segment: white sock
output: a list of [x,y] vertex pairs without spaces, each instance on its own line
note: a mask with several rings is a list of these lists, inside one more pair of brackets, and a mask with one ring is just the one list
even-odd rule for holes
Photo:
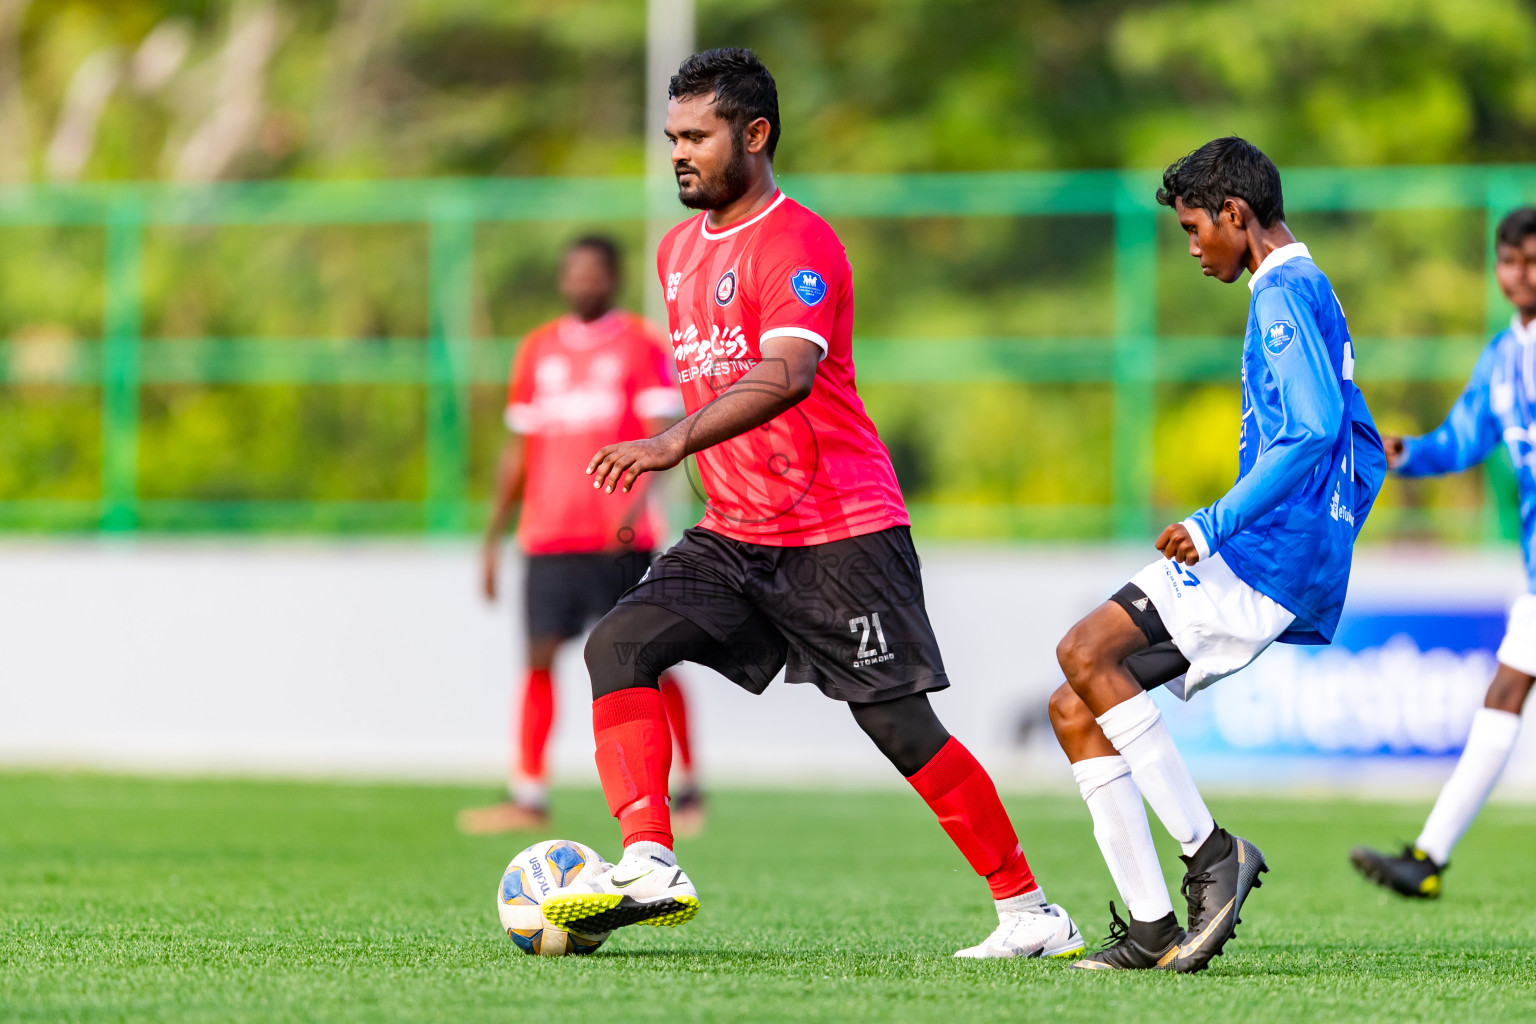
[[996,907],[1000,917],[1006,913],[1011,912],[1040,913],[1044,911],[1048,905],[1043,892],[1043,888],[1038,887],[1005,899],[995,900]]
[[1143,692],[1113,707],[1096,720],[1106,736],[1127,762],[1136,785],[1170,834],[1180,845],[1185,856],[1192,856],[1214,830],[1214,823],[1151,695]]
[[624,856],[655,860],[669,867],[676,866],[677,861],[674,852],[662,844],[650,841],[642,841],[629,844],[624,849]]
[[1520,723],[1520,715],[1507,711],[1483,707],[1477,711],[1464,749],[1451,776],[1443,787],[1416,843],[1417,847],[1442,866],[1447,863],[1452,850],[1477,815],[1502,773],[1515,743]]
[[513,802],[522,807],[543,809],[547,804],[547,788],[543,781],[526,778],[519,778],[511,784],[509,788]]
[[1173,911],[1168,890],[1163,878],[1140,792],[1132,778],[1130,767],[1122,756],[1087,758],[1072,765],[1073,773],[1093,820],[1094,834],[1118,891],[1133,919],[1145,922],[1158,921]]

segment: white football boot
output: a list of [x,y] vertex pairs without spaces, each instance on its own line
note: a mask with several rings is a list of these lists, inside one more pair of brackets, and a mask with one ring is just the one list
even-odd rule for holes
[[676,864],[670,852],[658,844],[637,843],[628,848],[619,863],[606,865],[561,893],[546,898],[541,905],[542,914],[553,925],[580,933],[601,933],[632,924],[673,927],[686,923],[697,914],[699,907],[697,891],[687,876]]
[[981,944],[954,953],[957,958],[1026,958],[1074,956],[1084,951],[1085,945],[1079,930],[1062,907],[1056,904],[1042,905],[1039,898],[1028,895],[998,902],[999,925]]

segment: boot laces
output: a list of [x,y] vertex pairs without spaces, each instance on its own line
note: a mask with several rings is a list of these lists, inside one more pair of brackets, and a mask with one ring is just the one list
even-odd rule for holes
[[1117,911],[1115,901],[1110,901],[1110,908],[1112,920],[1109,935],[1104,939],[1101,949],[1106,950],[1125,943],[1130,939],[1128,922],[1121,918]]
[[1181,885],[1181,893],[1186,899],[1191,930],[1198,931],[1203,926],[1204,908],[1204,895],[1206,888],[1214,884],[1216,880],[1209,870],[1186,876]]

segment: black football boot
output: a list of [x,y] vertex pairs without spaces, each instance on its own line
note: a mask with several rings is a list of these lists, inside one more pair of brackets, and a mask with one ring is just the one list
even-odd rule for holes
[[1357,848],[1350,853],[1350,861],[1358,871],[1373,882],[1406,896],[1424,898],[1437,898],[1441,893],[1441,874],[1449,865],[1439,865],[1427,854],[1413,845],[1405,845],[1402,855],[1393,856],[1364,847]]
[[1073,968],[1107,970],[1174,970],[1174,961],[1185,935],[1171,912],[1160,921],[1148,923],[1137,921],[1126,922],[1118,915],[1115,904],[1110,902],[1112,921],[1110,932],[1102,949],[1072,964]]
[[1205,969],[1213,958],[1220,955],[1227,941],[1235,935],[1242,906],[1250,891],[1262,885],[1259,874],[1269,871],[1264,857],[1256,846],[1242,837],[1232,835],[1218,826],[1192,856],[1182,857],[1186,865],[1186,875],[1181,888],[1188,905],[1188,932],[1178,951],[1173,967],[1180,972],[1194,973]]

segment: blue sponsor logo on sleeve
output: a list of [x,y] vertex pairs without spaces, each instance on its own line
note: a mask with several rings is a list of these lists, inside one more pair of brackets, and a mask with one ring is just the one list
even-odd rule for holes
[[809,269],[800,269],[793,272],[790,279],[792,289],[799,299],[810,307],[816,305],[824,299],[827,293],[827,285],[824,278],[818,273]]
[[1280,320],[1270,325],[1265,334],[1264,341],[1264,346],[1271,355],[1279,355],[1287,348],[1296,335],[1296,328],[1290,321]]

